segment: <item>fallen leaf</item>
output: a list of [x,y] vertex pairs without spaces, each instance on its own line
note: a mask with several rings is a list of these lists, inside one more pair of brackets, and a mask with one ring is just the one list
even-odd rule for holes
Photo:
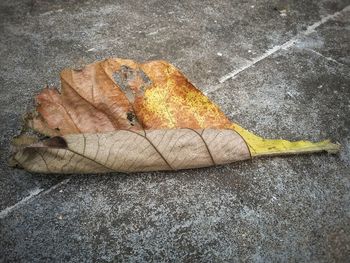
[[[164,61],[153,61],[141,64],[131,60],[121,59],[109,59],[88,65],[80,70],[64,69],[61,74],[61,92],[54,88],[44,88],[36,98],[37,104],[36,111],[28,116],[27,125],[34,130],[53,138],[35,142],[31,139],[17,139],[15,146],[14,163],[30,171],[49,173],[87,173],[119,171],[124,172],[163,170],[174,170],[209,166],[242,160],[258,156],[317,152],[324,151],[335,153],[339,151],[339,145],[326,141],[315,143],[304,141],[292,142],[285,140],[271,140],[262,138],[231,122],[219,108],[200,91],[174,66]],[[31,141],[26,144],[20,142]]]

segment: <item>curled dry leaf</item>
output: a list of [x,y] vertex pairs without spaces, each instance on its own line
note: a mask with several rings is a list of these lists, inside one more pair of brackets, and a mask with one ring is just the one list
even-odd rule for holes
[[325,151],[336,153],[340,146],[326,141],[315,143],[306,141],[292,142],[284,140],[267,140],[255,135],[229,120],[220,109],[192,84],[186,78],[177,68],[164,61],[153,61],[141,64],[131,60],[119,59],[108,59],[103,61],[91,64],[80,70],[64,69],[61,74],[61,92],[53,88],[44,88],[36,98],[37,105],[36,111],[27,118],[27,126],[41,134],[51,137],[50,139],[33,141],[25,135],[20,136],[15,143],[14,163],[30,171],[49,173],[87,173],[119,171],[123,172],[184,169],[209,166],[242,160],[257,156],[302,153]]

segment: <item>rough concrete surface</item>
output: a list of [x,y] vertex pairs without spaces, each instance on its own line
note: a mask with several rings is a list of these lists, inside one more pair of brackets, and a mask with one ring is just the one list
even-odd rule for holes
[[[149,262],[348,262],[350,255],[350,14],[349,0],[293,1],[282,0],[190,1],[97,1],[1,0],[0,5],[0,132],[1,136],[0,147],[0,262]],[[7,166],[11,138],[19,132],[23,113],[33,106],[33,97],[45,84],[59,85],[58,72],[65,67],[77,67],[107,57],[121,57],[139,60],[166,59],[182,70],[194,84],[207,93],[231,119],[262,136],[274,138],[321,140],[329,138],[342,144],[341,154],[334,156],[324,154],[256,159],[251,161],[211,168],[174,172],[157,173],[68,176],[33,174]],[[226,79],[231,74],[235,77]]]

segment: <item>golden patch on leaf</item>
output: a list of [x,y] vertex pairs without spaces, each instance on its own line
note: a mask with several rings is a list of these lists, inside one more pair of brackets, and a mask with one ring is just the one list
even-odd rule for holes
[[80,70],[66,69],[61,72],[61,90],[46,87],[36,97],[36,111],[27,118],[27,126],[40,133],[54,138],[47,140],[28,144],[17,148],[13,158],[16,164],[30,171],[57,173],[87,173],[91,172],[173,170],[208,166],[242,160],[257,156],[302,153],[325,151],[336,153],[340,146],[326,141],[315,143],[306,141],[292,142],[284,140],[268,140],[255,135],[229,120],[221,110],[200,91],[174,66],[164,61],[155,61],[140,63],[125,59],[107,59],[88,65]]

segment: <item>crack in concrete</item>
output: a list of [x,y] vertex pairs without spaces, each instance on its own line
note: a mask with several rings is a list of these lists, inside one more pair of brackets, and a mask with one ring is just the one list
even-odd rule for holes
[[243,66],[225,75],[219,79],[219,84],[212,87],[205,91],[204,93],[207,94],[211,93],[221,88],[223,83],[230,79],[235,78],[239,74],[249,68],[253,66],[264,59],[283,49],[287,49],[292,46],[299,41],[302,36],[307,36],[314,32],[318,27],[332,19],[336,18],[338,16],[343,12],[350,10],[350,5],[346,6],[346,7],[339,11],[324,17],[320,20],[309,26],[308,26],[306,30],[302,31],[292,38],[286,42],[280,45],[277,45],[268,50],[263,54],[255,58]]
[[6,217],[12,212],[19,208],[28,203],[40,194],[42,195],[48,193],[62,185],[63,185],[69,182],[70,180],[70,178],[68,178],[56,184],[50,188],[46,190],[42,189],[37,187],[29,191],[29,195],[24,198],[15,204],[0,211],[0,219],[2,219]]

